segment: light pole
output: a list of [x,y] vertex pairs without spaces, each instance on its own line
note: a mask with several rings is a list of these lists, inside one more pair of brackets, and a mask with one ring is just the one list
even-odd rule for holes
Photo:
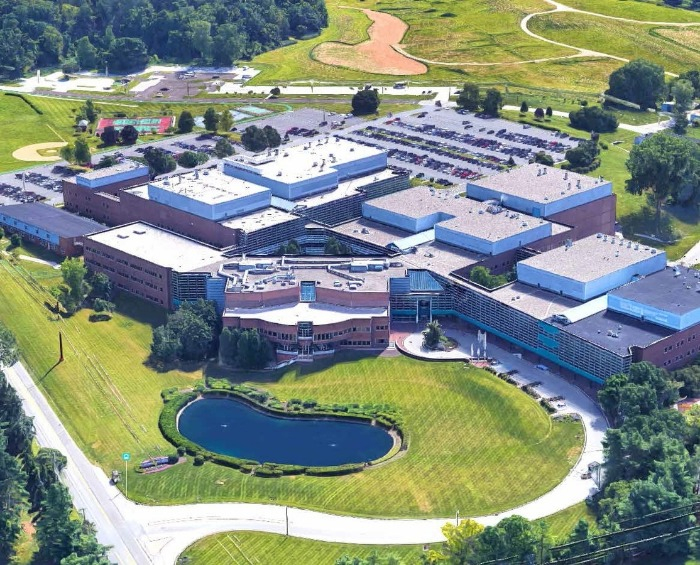
[[458,509],[456,512],[456,525],[458,528],[459,524],[459,517],[460,513]]

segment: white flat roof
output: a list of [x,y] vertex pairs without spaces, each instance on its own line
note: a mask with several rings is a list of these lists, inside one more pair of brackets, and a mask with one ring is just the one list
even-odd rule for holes
[[142,222],[138,222],[120,226],[94,235],[87,238],[92,241],[106,245],[122,252],[142,259],[159,266],[172,269],[179,272],[194,271],[223,260],[221,253],[217,250],[187,238]]
[[654,248],[619,238],[600,234],[600,236],[594,235],[573,242],[571,247],[561,246],[526,259],[519,263],[579,282],[589,282],[619,270],[643,261],[657,254],[662,253]]
[[332,137],[316,138],[298,145],[286,146],[261,154],[253,156],[240,155],[227,158],[226,161],[233,164],[242,164],[257,171],[260,175],[287,183],[295,182],[328,174],[336,164],[342,164],[385,153],[385,151],[347,140]]
[[271,226],[281,224],[299,218],[299,217],[288,212],[271,207],[261,210],[219,222],[223,226],[233,229],[240,229],[249,233],[258,230]]
[[258,308],[227,308],[224,312],[223,317],[235,317],[243,319],[254,319],[266,322],[287,325],[293,325],[299,322],[311,322],[315,325],[328,325],[354,319],[369,319],[376,317],[388,316],[388,309],[380,307],[345,307],[336,305],[300,302],[295,304],[288,304]]
[[486,241],[495,242],[514,235],[527,232],[543,224],[550,224],[551,222],[519,212],[513,212],[498,205],[462,197],[462,190],[443,189],[437,190],[427,186],[418,186],[412,188],[367,201],[368,205],[383,209],[413,219],[417,219],[440,212],[453,217],[436,223],[438,225],[450,230],[470,235]]
[[540,203],[552,202],[568,197],[577,192],[588,190],[610,182],[599,178],[567,171],[534,163],[504,171],[495,175],[485,177],[468,183],[467,192],[468,194],[470,185],[479,186],[506,194],[516,196]]
[[153,186],[169,192],[176,193],[201,202],[212,205],[235,200],[249,195],[269,192],[268,188],[232,177],[217,169],[207,169],[209,170],[198,171],[177,175],[149,183]]

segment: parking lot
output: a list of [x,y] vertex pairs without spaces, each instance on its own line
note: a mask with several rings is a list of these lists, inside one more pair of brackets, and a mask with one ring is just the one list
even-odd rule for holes
[[408,170],[412,176],[429,179],[445,186],[461,183],[505,170],[508,166],[526,164],[539,150],[548,153],[557,161],[563,160],[566,150],[576,146],[580,140],[564,134],[542,130],[525,125],[472,113],[432,107],[427,107],[422,110],[399,114],[384,120],[349,128],[342,132],[341,137],[387,150],[389,154],[389,164],[395,168]]
[[[557,161],[563,160],[565,151],[579,143],[579,139],[521,124],[448,109],[427,106],[420,110],[414,110],[371,121],[349,115],[307,108],[281,114],[262,116],[254,122],[258,127],[273,126],[290,144],[318,136],[333,135],[381,148],[389,152],[389,164],[392,168],[409,171],[412,176],[427,179],[445,186],[455,184],[460,185],[484,175],[494,174],[507,168],[509,163],[524,164],[538,151],[545,151]],[[62,170],[62,162],[35,167],[23,173],[16,172],[0,175],[0,205],[43,200],[53,205],[62,203],[61,180],[71,174]],[[122,158],[142,156],[148,146],[159,147],[175,156],[186,150],[204,152],[211,157],[204,167],[216,166],[218,162],[213,153],[217,137],[194,133],[128,147],[117,147],[113,150],[93,156],[93,162],[97,164],[104,155],[117,154]],[[252,123],[248,122],[237,126],[240,131]],[[239,144],[236,152],[247,153]]]

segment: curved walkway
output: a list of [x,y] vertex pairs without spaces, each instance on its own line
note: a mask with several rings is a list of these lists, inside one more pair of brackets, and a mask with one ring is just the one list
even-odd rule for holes
[[[62,476],[73,496],[76,507],[85,510],[86,517],[96,525],[99,541],[112,547],[111,558],[121,564],[173,564],[184,549],[198,539],[215,533],[234,530],[249,530],[284,534],[288,530],[289,535],[317,540],[362,544],[409,544],[435,542],[443,539],[441,528],[450,518],[424,519],[375,519],[336,515],[275,505],[237,503],[193,504],[174,506],[142,506],[127,500],[116,487],[110,485],[105,473],[90,462],[63,427],[55,413],[20,363],[5,369],[8,380],[21,397],[27,414],[33,417],[38,442],[43,446],[59,449],[67,456],[68,465]],[[567,410],[581,415],[586,432],[585,446],[579,461],[562,483],[541,497],[522,506],[499,514],[474,517],[480,522],[489,526],[512,514],[520,514],[529,519],[540,518],[566,508],[583,500],[596,490],[593,481],[580,479],[589,462],[600,460],[606,423],[596,404],[578,389],[560,379],[538,371],[536,377],[544,384],[537,389],[547,395],[562,395],[566,398]],[[525,362],[510,355],[505,367],[519,368],[523,377],[535,370]],[[489,346],[489,352],[492,356],[497,348]],[[498,356],[505,360],[505,353]]]
[[[629,59],[606,53],[578,47],[549,39],[531,31],[528,26],[529,21],[535,16],[553,14],[559,12],[570,12],[624,22],[646,25],[657,25],[669,27],[685,27],[700,26],[700,22],[666,22],[637,20],[615,16],[606,15],[571,7],[553,0],[544,0],[554,7],[553,9],[529,14],[521,20],[520,27],[523,32],[533,38],[553,45],[577,51],[570,55],[526,60],[511,62],[492,62],[488,63],[478,62],[449,62],[437,61],[414,56],[399,46],[393,45],[394,49],[405,56],[427,64],[443,66],[491,66],[518,65],[584,57],[606,58],[628,63]],[[671,76],[678,76],[673,73],[667,72]]]

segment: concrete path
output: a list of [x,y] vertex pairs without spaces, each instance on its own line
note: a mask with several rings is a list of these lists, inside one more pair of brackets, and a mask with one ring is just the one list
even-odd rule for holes
[[[434,519],[373,519],[341,516],[273,505],[235,503],[193,504],[174,506],[141,506],[125,499],[118,489],[110,484],[104,472],[89,461],[63,427],[53,410],[20,363],[5,369],[9,381],[21,397],[27,414],[33,416],[39,445],[60,449],[67,456],[68,465],[62,476],[73,496],[77,508],[84,509],[87,518],[96,524],[99,541],[112,546],[111,558],[121,564],[172,564],[187,546],[204,536],[224,531],[245,530],[281,533],[316,540],[363,544],[409,544],[435,542],[443,539],[441,528],[450,517]],[[521,378],[531,381],[536,379],[544,382],[537,390],[548,396],[561,395],[566,396],[566,410],[580,415],[586,430],[585,448],[580,460],[564,480],[549,493],[525,505],[497,515],[474,517],[483,524],[493,524],[514,513],[533,519],[543,517],[582,501],[596,490],[594,482],[580,479],[589,462],[601,460],[602,440],[606,427],[605,420],[594,402],[578,389],[550,374],[537,371],[529,364],[503,352],[499,356],[504,368],[519,368]],[[493,355],[496,348],[489,347],[489,354]]]

